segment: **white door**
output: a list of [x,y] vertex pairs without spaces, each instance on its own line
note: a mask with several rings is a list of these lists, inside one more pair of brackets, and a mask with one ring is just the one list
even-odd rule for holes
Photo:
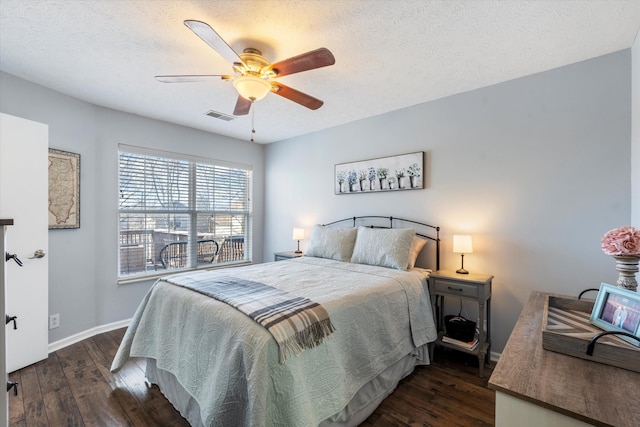
[[[0,217],[15,219],[11,230],[11,238],[6,249],[10,254],[16,254],[23,264],[22,268],[12,260],[6,263],[6,313],[10,316],[17,316],[17,329],[13,330],[13,323],[6,325],[6,353],[7,372],[12,372],[48,357],[48,135],[48,126],[43,124],[0,113]],[[41,258],[31,258],[38,249],[43,250],[46,255]]]
[[[8,382],[6,367],[5,336],[5,329],[0,329],[0,372],[2,372],[2,378]],[[5,285],[5,263],[3,258],[0,262],[0,319],[5,313],[4,307],[5,301],[5,297],[4,293]],[[8,426],[8,394],[1,399],[0,408],[0,425]],[[6,233],[10,225],[2,225],[0,222],[0,254],[5,253]],[[10,220],[9,219],[0,217],[0,221]],[[11,221],[6,221],[6,224],[11,224]]]

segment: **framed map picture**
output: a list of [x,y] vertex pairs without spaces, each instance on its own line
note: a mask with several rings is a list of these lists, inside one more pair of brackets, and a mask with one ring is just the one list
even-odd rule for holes
[[49,186],[48,217],[49,229],[71,229],[80,228],[80,154],[53,149],[49,149],[48,176]]

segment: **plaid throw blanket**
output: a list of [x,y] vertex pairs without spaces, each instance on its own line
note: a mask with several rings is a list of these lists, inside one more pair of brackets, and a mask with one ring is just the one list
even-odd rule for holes
[[235,277],[225,276],[216,277],[213,281],[209,278],[200,278],[196,275],[184,274],[164,278],[167,282],[190,289],[225,303],[237,309],[267,329],[272,335],[279,347],[279,363],[284,363],[290,354],[297,356],[306,348],[312,348],[318,345],[335,330],[326,311],[321,305],[306,298],[295,296],[276,288],[264,284]]

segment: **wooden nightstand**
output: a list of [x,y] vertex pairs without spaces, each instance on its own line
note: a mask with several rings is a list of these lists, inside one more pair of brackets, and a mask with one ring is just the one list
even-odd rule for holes
[[296,253],[293,251],[289,251],[285,252],[279,252],[274,254],[274,257],[275,261],[281,261],[293,258],[295,258],[303,256],[303,253]]
[[[477,355],[479,362],[479,371],[480,377],[484,377],[484,365],[490,355],[491,339],[491,290],[493,276],[473,273],[465,274],[459,274],[454,271],[438,270],[430,276],[429,281],[430,293],[433,311],[435,316],[439,333],[436,345]],[[477,325],[478,331],[478,345],[472,350],[442,341],[442,337],[445,333],[444,326],[444,303],[445,297],[455,297],[478,302],[479,321]],[[486,318],[486,331],[483,327]]]

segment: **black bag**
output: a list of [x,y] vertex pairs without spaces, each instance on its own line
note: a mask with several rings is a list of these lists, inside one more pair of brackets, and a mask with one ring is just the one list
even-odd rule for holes
[[474,339],[476,328],[476,322],[471,321],[461,316],[455,315],[447,315],[445,318],[446,335],[451,338],[465,342],[470,342]]

